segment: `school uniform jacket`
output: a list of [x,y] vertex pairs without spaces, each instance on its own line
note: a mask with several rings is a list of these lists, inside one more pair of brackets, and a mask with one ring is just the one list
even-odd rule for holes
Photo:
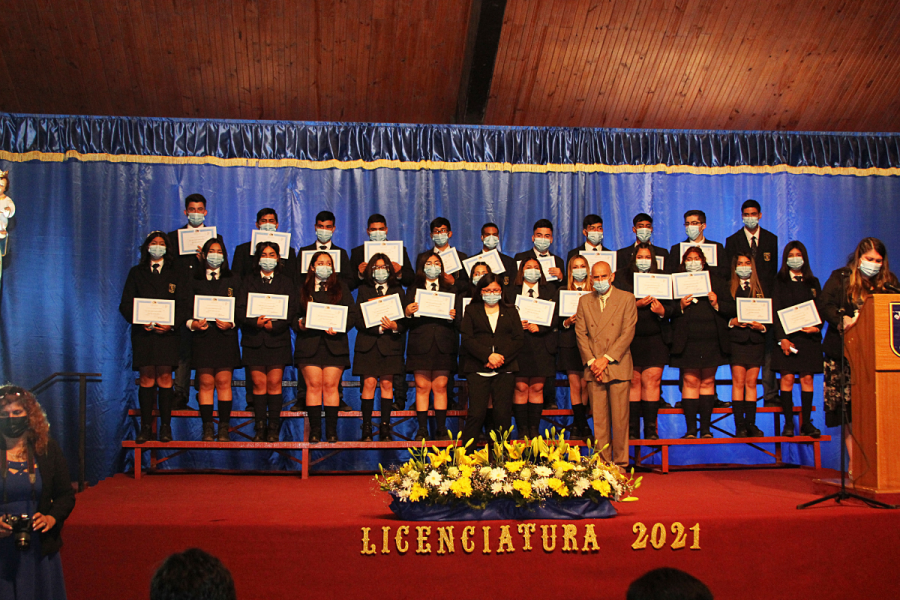
[[[189,319],[193,317],[194,296],[213,296],[238,298],[241,291],[240,287],[241,281],[232,271],[231,277],[219,278],[214,281],[206,279],[205,275],[201,278],[192,278],[190,296],[187,305],[190,309],[191,314],[187,317]],[[193,339],[202,339],[214,334],[229,338],[237,336],[237,326],[221,331],[214,322],[210,322],[209,327],[205,330],[191,330]],[[237,301],[235,301],[235,320],[237,320]]]
[[[492,330],[482,301],[469,305],[461,323],[462,343],[460,357],[460,373],[471,373],[490,372],[507,373],[519,371],[517,357],[524,343],[524,335],[519,314],[514,306],[506,307],[501,305],[496,327],[496,331]],[[489,357],[493,353],[501,354],[506,361],[499,369],[492,370],[485,367]]]
[[[730,336],[727,324],[729,319],[736,315],[736,303],[731,296],[729,287],[723,280],[711,274],[710,276],[712,291],[716,294],[719,306],[716,317],[717,338],[721,352],[726,355],[730,353]],[[690,319],[686,318],[680,307],[680,301],[678,299],[672,319],[673,334],[672,338],[671,353],[677,355],[682,353],[686,347],[690,325]],[[697,298],[698,302],[708,302],[708,298]],[[685,310],[690,311],[695,305],[689,305]]]
[[[555,302],[557,305],[554,309],[554,319],[550,327],[538,325],[538,332],[528,334],[544,341],[547,352],[553,355],[557,354],[558,348],[559,334],[558,330],[559,324],[558,311],[558,289],[551,284],[538,285],[538,299]],[[515,306],[516,296],[521,294],[522,289],[522,285],[516,285],[513,283],[508,286],[503,288],[503,300],[508,304]]]
[[[305,306],[301,305],[299,315],[291,322],[296,334],[294,358],[305,358],[314,356],[319,348],[320,344],[324,342],[329,351],[334,355],[343,356],[350,354],[348,333],[339,332],[334,335],[330,335],[323,331],[313,329],[299,330],[298,319],[305,317]],[[346,330],[348,332],[357,325],[358,317],[357,308],[349,289],[345,283],[338,278],[338,283],[341,288],[341,299],[335,304],[348,307]],[[326,299],[327,292],[314,292],[314,301],[324,303],[331,303]]]
[[[562,271],[563,276],[560,280],[552,282],[548,282],[548,285],[558,289],[565,284],[566,267],[562,259],[554,254],[548,252],[549,256],[553,257],[556,268],[558,268]],[[520,263],[532,259],[538,259],[538,252],[533,248],[516,254],[514,260]],[[514,281],[516,277],[512,276],[510,278],[510,282]]]
[[[766,290],[773,290],[777,273],[779,268],[778,243],[778,236],[759,226],[757,236],[757,253],[754,259],[757,277],[763,285]],[[743,227],[735,233],[727,238],[725,246],[729,269],[734,256],[738,254],[750,255],[750,246]]]
[[[633,243],[616,251],[617,270],[629,267],[632,259],[636,251],[637,244]],[[663,265],[660,272],[665,273],[669,273],[668,268],[669,264],[669,250],[655,245],[651,245],[652,250],[656,258],[663,257]]]
[[[338,274],[339,278],[347,285],[349,289],[353,289],[354,280],[358,280],[358,263],[354,268],[351,264],[350,259],[346,250],[336,245],[332,242],[330,250],[340,252],[340,271]],[[294,279],[299,282],[303,282],[306,275],[302,271],[310,266],[301,264],[302,252],[319,250],[320,243],[317,242],[300,248],[300,255],[297,261],[297,273]]]
[[[176,266],[184,271],[184,275],[189,278],[193,275],[195,269],[205,266],[193,251],[191,254],[179,255],[178,230],[174,230],[167,233],[168,243],[176,256]],[[217,234],[217,240],[224,246],[224,242],[221,234]],[[185,224],[181,229],[191,228],[190,224]],[[200,227],[205,227],[205,224]]]
[[[704,244],[714,244],[716,247],[718,266],[714,267],[709,264],[708,268],[711,274],[723,281],[730,281],[731,274],[730,261],[723,245],[710,239],[705,239]],[[669,257],[666,266],[666,273],[676,273],[680,272],[682,257],[680,249],[680,242],[672,246],[669,252]],[[683,243],[690,243],[690,240],[686,239]]]
[[[366,302],[382,296],[378,294],[376,288],[368,285],[364,285],[359,288],[357,295],[357,303],[359,318],[355,347],[356,351],[367,352],[377,345],[379,352],[384,356],[403,356],[406,344],[406,335],[409,319],[405,317],[396,321],[398,327],[396,332],[385,331],[379,334],[379,325],[366,328],[362,313],[361,305]],[[404,309],[406,305],[406,295],[402,287],[397,284],[386,289],[383,296],[398,294]]]
[[[364,280],[359,275],[359,265],[365,261],[365,244],[352,248],[349,258],[352,276],[352,282],[349,289],[353,290],[361,286]],[[397,274],[399,282],[405,287],[410,287],[415,282],[415,273],[411,265],[405,244],[404,244],[403,255],[403,261],[400,273]]]
[[[241,280],[248,276],[253,269],[257,268],[255,264],[255,257],[249,253],[251,252],[250,242],[248,241],[237,246],[232,257],[232,272]],[[302,279],[297,279],[298,260],[294,249],[290,248],[287,258],[282,257],[279,261],[281,265],[281,273],[286,276],[297,281],[302,281]]]
[[[744,344],[748,343],[759,344],[764,343],[766,334],[755,330],[749,327],[742,327],[737,326],[729,328],[731,342]],[[742,287],[738,287],[735,293],[734,315],[724,315],[729,321],[737,316],[736,305],[736,298],[748,298],[752,297],[750,290],[744,291]],[[765,286],[762,286],[764,290],[762,294],[757,294],[756,298],[764,298],[767,296],[765,292]],[[765,327],[769,330],[774,324],[766,324]],[[777,315],[773,313],[773,315],[777,320]],[[720,303],[720,311],[723,309]]]
[[[444,319],[429,317],[420,317],[414,316],[407,318],[408,335],[407,348],[408,355],[427,353],[434,343],[443,354],[456,354],[458,347],[458,336],[453,321]],[[416,293],[419,288],[414,286],[407,289],[404,307],[415,302]],[[454,285],[439,291],[451,293],[458,293]]]
[[[294,286],[293,280],[282,272],[275,273],[271,284],[266,284],[258,272],[249,274],[243,281],[241,292],[236,303],[235,318],[241,328],[241,346],[249,348],[279,348],[291,345],[290,324],[297,318],[298,306],[298,294]],[[288,319],[273,319],[271,331],[256,326],[257,317],[250,318],[246,317],[249,293],[277,294],[289,296]]]
[[[459,294],[463,294],[467,293],[471,286],[471,282],[463,266],[460,270],[452,274],[455,280],[454,284]],[[425,260],[432,254],[434,254],[434,249],[430,249],[422,252],[417,255],[416,266]],[[461,264],[463,260],[467,260],[470,256],[456,248]]]
[[[517,268],[516,261],[510,256],[498,251],[501,262],[504,268],[504,272],[500,274],[501,282],[501,286],[506,286],[517,277]],[[469,258],[483,253],[483,247],[477,253],[469,256]]]
[[150,263],[136,265],[130,270],[124,286],[120,302],[119,311],[128,323],[132,323],[134,302],[135,298],[149,298],[167,300],[175,300],[175,325],[167,332],[162,334],[144,329],[144,325],[132,325],[131,337],[132,341],[157,336],[177,336],[179,327],[189,318],[192,307],[188,307],[190,297],[189,282],[184,271],[167,257],[157,275],[152,272]]

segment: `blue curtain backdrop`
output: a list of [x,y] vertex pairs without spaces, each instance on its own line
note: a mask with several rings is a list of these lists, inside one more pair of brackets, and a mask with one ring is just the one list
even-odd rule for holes
[[[552,251],[561,255],[582,242],[581,218],[592,211],[605,218],[605,246],[617,249],[634,241],[630,219],[642,210],[655,216],[654,243],[666,246],[684,240],[682,214],[696,207],[708,213],[707,238],[721,242],[740,227],[740,206],[747,198],[757,198],[763,206],[762,226],[778,234],[780,245],[797,238],[809,247],[813,271],[823,282],[864,236],[880,236],[892,251],[900,219],[894,207],[900,194],[900,180],[892,174],[899,157],[895,136],[759,133],[673,132],[225,122],[0,115],[0,170],[10,170],[10,196],[17,202],[0,289],[0,379],[31,386],[55,371],[101,372],[103,384],[89,385],[87,475],[92,482],[131,466],[119,443],[133,435],[134,424],[125,411],[137,406],[128,327],[116,309],[128,269],[137,261],[139,244],[152,229],[170,230],[184,226],[183,197],[200,192],[209,200],[207,223],[216,226],[230,250],[248,239],[259,207],[274,207],[295,248],[313,241],[315,213],[326,208],[338,215],[335,243],[348,249],[364,241],[366,216],[377,211],[387,215],[390,239],[401,238],[412,254],[428,246],[428,222],[438,215],[454,223],[454,245],[469,253],[478,251],[480,224],[491,220],[500,224],[502,249],[511,254],[529,247],[533,222],[549,217],[556,227]],[[41,395],[56,437],[72,463],[77,455],[77,388],[65,383]],[[166,464],[174,467],[299,468],[275,453],[222,451],[189,453]],[[721,446],[712,450],[689,446],[672,451],[672,462],[765,462],[770,459],[749,448]],[[354,451],[331,457],[315,467],[328,470],[369,469],[406,457],[404,452]],[[199,439],[199,422],[176,420],[175,438]],[[682,417],[660,417],[661,434],[672,437],[684,432]],[[787,459],[811,464],[811,449],[785,445]],[[825,466],[837,466],[840,447],[836,440],[822,448]],[[359,436],[359,421],[344,419],[339,432],[343,440]],[[299,422],[285,425],[285,439],[300,439]],[[615,172],[615,165],[648,166],[647,172]],[[658,164],[692,167],[695,172],[664,172]],[[663,394],[671,403],[678,399],[677,387],[666,387]],[[761,414],[759,424],[771,433],[771,417]],[[748,172],[725,173],[714,168],[747,167]],[[821,380],[817,377],[816,406],[821,411]],[[358,407],[358,393],[348,389],[347,399]],[[818,168],[816,175],[797,172],[800,167]],[[721,387],[719,395],[729,400],[731,387]],[[236,408],[242,408],[243,392],[237,391]],[[678,373],[668,368],[664,378],[675,379]],[[561,389],[561,404],[567,405],[567,392]],[[718,378],[731,378],[726,366]],[[485,165],[506,162],[505,169]],[[769,169],[776,164],[796,169]]]

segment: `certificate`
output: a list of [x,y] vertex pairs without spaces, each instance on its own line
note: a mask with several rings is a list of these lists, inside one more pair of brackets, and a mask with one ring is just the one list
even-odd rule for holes
[[290,248],[290,244],[291,234],[287,232],[267,231],[257,230],[252,230],[250,248],[250,254],[255,255],[257,244],[261,242],[270,241],[274,243],[279,247],[279,258],[287,258]]
[[583,250],[579,252],[588,262],[589,271],[596,262],[603,261],[610,265],[611,272],[615,274],[617,267],[617,262],[616,253],[611,251],[591,251]]
[[307,305],[306,315],[304,321],[304,325],[307,329],[311,329],[327,331],[328,329],[332,329],[337,332],[346,333],[346,328],[348,313],[348,307],[344,305],[337,305],[324,303],[310,302]]
[[815,301],[812,300],[777,311],[779,319],[782,325],[785,334],[790,334],[800,330],[805,327],[819,326],[822,322],[814,302]]
[[672,292],[672,276],[664,274],[652,273],[634,273],[633,279],[634,283],[634,296],[637,298],[652,297],[658,299],[673,299]]
[[452,320],[449,312],[455,308],[455,294],[443,292],[417,289],[415,299],[415,301],[418,305],[418,311],[414,314],[420,317],[424,316]]
[[467,308],[470,303],[472,299],[470,298],[463,298],[462,301],[462,316],[464,316],[466,308]]
[[135,298],[133,302],[133,316],[132,320],[133,324],[140,325],[152,324],[174,326],[175,308],[175,300],[170,300],[139,298]]
[[177,230],[180,255],[188,255],[196,253],[198,247],[202,247],[206,241],[217,237],[216,227],[199,227],[197,228],[186,228]]
[[362,303],[360,305],[366,328],[370,328],[380,325],[382,317],[386,317],[390,320],[395,321],[405,316],[399,294],[393,294],[388,296],[376,298]]
[[663,271],[665,270],[665,261],[664,257],[660,256],[657,256],[656,259],[658,270]]
[[194,297],[193,315],[193,319],[219,320],[230,323],[234,323],[235,297],[213,296],[208,296],[198,295]]
[[518,310],[521,320],[539,325],[551,327],[556,303],[552,301],[543,300],[536,298],[528,298],[521,295],[517,295],[515,304]]
[[390,241],[376,242],[368,241],[364,243],[364,259],[367,264],[374,254],[382,253],[387,255],[392,262],[402,265],[404,264],[403,257],[403,241]]
[[739,322],[744,323],[757,322],[763,324],[769,324],[773,323],[772,300],[764,298],[737,298],[737,318]]
[[702,243],[696,244],[689,242],[682,242],[680,245],[680,258],[679,263],[683,262],[684,255],[688,248],[693,247],[699,247],[704,254],[708,266],[717,266],[717,248],[715,244]]
[[499,253],[495,248],[487,252],[473,256],[463,261],[463,266],[466,271],[469,276],[476,263],[483,262],[487,264],[493,274],[498,274],[506,272]]
[[318,252],[326,252],[331,256],[334,267],[334,272],[340,273],[341,269],[341,259],[339,250],[306,250],[301,252],[301,272],[306,274],[313,256]]
[[557,281],[558,278],[550,274],[549,270],[556,267],[555,258],[553,255],[549,255],[545,257],[538,257],[537,259],[541,266],[544,276],[547,281]]
[[677,273],[672,275],[674,298],[679,299],[690,295],[694,297],[703,297],[708,295],[711,290],[711,283],[708,271]]
[[591,293],[588,291],[562,290],[559,293],[559,316],[564,317],[569,317],[576,314],[579,300],[583,295]]
[[276,294],[249,293],[248,297],[247,312],[246,317],[253,318],[262,316],[274,319],[287,320],[288,316],[288,312],[289,296]]
[[462,264],[457,249],[452,247],[447,250],[439,253],[443,264],[443,269],[444,273],[451,274],[458,272],[462,269]]

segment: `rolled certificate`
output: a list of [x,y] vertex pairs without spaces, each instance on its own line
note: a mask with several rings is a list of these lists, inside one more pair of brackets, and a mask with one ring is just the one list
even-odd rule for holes
[[772,300],[764,298],[737,298],[737,318],[739,322],[746,323],[757,322],[761,324],[769,324],[773,323],[772,305]]
[[711,290],[711,282],[708,270],[696,272],[677,273],[672,275],[674,298],[679,299],[690,295],[694,297],[702,297],[707,296]]
[[360,305],[366,328],[370,328],[380,325],[382,318],[386,317],[393,322],[404,317],[403,309],[399,294],[393,294],[388,296],[376,298],[363,303]]
[[343,305],[336,305],[324,303],[309,302],[307,305],[306,315],[304,321],[304,326],[308,329],[322,330],[325,331],[332,329],[337,332],[345,333],[348,313],[348,307]]
[[170,300],[139,298],[135,298],[133,302],[133,314],[132,323],[138,325],[145,325],[150,324],[174,326],[175,306],[175,300]]
[[521,320],[543,326],[551,326],[556,305],[553,301],[542,300],[537,298],[528,298],[521,295],[517,295],[516,300],[516,304]]
[[208,296],[198,295],[194,297],[193,319],[219,320],[225,322],[234,323],[235,297],[213,296]]
[[813,327],[821,324],[822,322],[813,300],[812,300],[777,311],[785,334],[790,334],[800,330],[806,327]]
[[207,240],[217,238],[216,227],[199,227],[197,228],[189,228],[179,229],[177,233],[179,246],[179,254],[184,255],[195,254],[198,248],[203,246]]

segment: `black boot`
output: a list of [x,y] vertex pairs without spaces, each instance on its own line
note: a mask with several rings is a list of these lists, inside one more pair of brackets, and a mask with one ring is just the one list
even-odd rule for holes
[[226,442],[230,441],[229,432],[230,434],[230,419],[232,408],[232,401],[220,401],[218,403],[218,412],[219,422],[217,440],[219,442]]
[[160,417],[159,442],[172,442],[171,420],[172,416],[172,408],[174,401],[174,393],[172,388],[159,388],[158,398]]
[[658,440],[657,421],[659,406],[659,402],[654,402],[642,401],[640,404],[643,415],[644,423],[644,439],[653,440]]
[[448,430],[446,423],[446,419],[447,409],[434,409],[435,417],[435,440],[453,440],[452,435]]
[[802,424],[800,430],[801,435],[808,436],[815,438],[819,438],[821,434],[820,430],[813,425],[811,418],[813,399],[813,392],[809,392],[801,391],[801,414]]
[[212,421],[213,405],[208,405],[200,404],[199,409],[202,425],[202,430],[201,441],[210,442],[214,440],[214,426]]
[[140,421],[140,430],[135,439],[136,444],[142,444],[155,438],[152,427],[154,421],[153,414],[153,409],[155,398],[157,394],[156,386],[152,387],[139,387],[138,396],[138,400],[141,414]]
[[255,435],[252,442],[265,442],[267,438],[267,399],[266,395],[261,394],[253,396],[253,406],[255,422]]
[[791,437],[795,436],[793,416],[793,408],[792,391],[781,391],[780,394],[781,406],[785,422],[784,428],[781,433],[782,436]]
[[279,438],[281,418],[281,413],[283,406],[283,393],[277,394],[269,394],[267,402],[268,414],[267,442],[278,442]]
[[757,403],[754,401],[744,401],[744,418],[745,426],[747,431],[748,437],[764,437],[764,433],[756,426],[756,421]]
[[572,429],[570,437],[571,440],[583,440],[590,434],[587,430],[587,425],[585,413],[585,406],[582,404],[572,404],[573,416],[573,420]]
[[361,404],[362,420],[360,441],[365,442],[369,442],[373,441],[372,428],[372,414],[374,410],[374,398],[361,398]]
[[732,409],[735,425],[735,438],[746,438],[748,435],[745,416],[745,406],[747,403],[743,401],[732,401]]
[[641,422],[642,412],[639,402],[629,402],[629,439],[641,439]]
[[418,428],[413,441],[425,441],[429,440],[427,424],[427,419],[428,411],[421,411],[417,410],[416,413]]
[[543,409],[543,404],[531,403],[527,404],[529,431],[529,437],[534,438],[538,437],[543,433],[541,430],[541,417]]
[[711,426],[711,420],[712,414],[716,401],[715,395],[701,395],[699,399],[700,433],[700,438],[712,438],[713,436],[710,430]]
[[527,437],[529,432],[528,427],[528,404],[513,404],[513,412],[516,425],[517,439],[523,440]]
[[692,399],[682,398],[681,403],[685,418],[687,430],[683,438],[688,439],[695,439],[697,436],[697,414],[699,403],[699,399],[691,398]]
[[379,437],[380,441],[392,441],[392,429],[390,424],[393,405],[393,398],[386,398],[382,396],[381,401],[381,414],[379,430]]
[[309,443],[320,443],[322,436],[322,415],[321,406],[308,406],[308,417],[310,426],[309,437]]
[[325,414],[325,425],[326,441],[329,443],[334,443],[338,441],[337,434],[337,423],[339,407],[331,406],[324,406]]

